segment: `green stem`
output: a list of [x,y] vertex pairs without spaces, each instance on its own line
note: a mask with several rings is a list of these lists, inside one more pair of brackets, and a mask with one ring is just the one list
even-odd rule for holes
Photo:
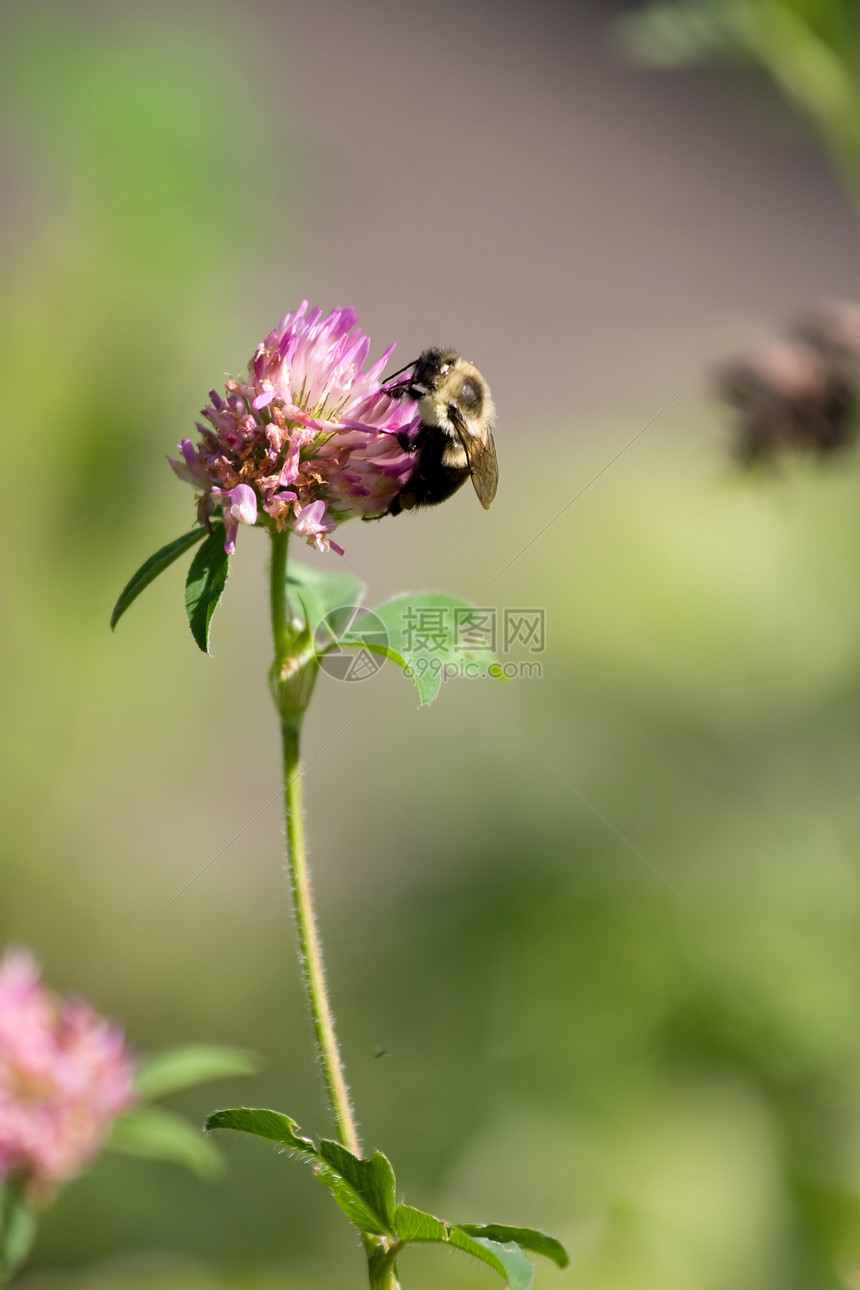
[[284,663],[291,655],[291,644],[290,617],[287,593],[287,558],[289,534],[286,530],[282,533],[273,529],[271,533],[272,543],[270,594],[271,614],[276,668]]
[[34,1213],[26,1201],[24,1184],[21,1178],[11,1176],[0,1182],[0,1286],[6,1286],[12,1279],[16,1271],[25,1260],[31,1249],[35,1233],[36,1222]]
[[[300,752],[301,721],[314,684],[317,666],[312,642],[304,631],[294,629],[287,596],[287,559],[288,533],[272,530],[272,552],[270,597],[275,658],[271,674],[271,688],[280,717],[283,749],[283,773],[286,831],[286,856],[303,983],[313,1022],[316,1047],[332,1117],[340,1143],[358,1157],[362,1153],[345,1077],[326,984],[321,942],[314,909],[304,838]],[[399,1290],[393,1258],[385,1239],[363,1232],[362,1238],[367,1260],[371,1290]]]
[[[340,1142],[356,1155],[362,1154],[348,1093],[326,984],[321,945],[313,903],[305,846],[302,801],[302,783],[299,745],[302,713],[282,701],[279,705],[281,720],[286,831],[286,854],[304,989],[312,1015],[317,1051],[332,1116]],[[275,660],[273,670],[273,692],[286,691],[304,645],[297,640],[290,618],[286,587],[288,533],[272,531],[271,608]]]
[[398,1242],[389,1246],[385,1242],[381,1242],[374,1253],[368,1252],[368,1262],[370,1286],[370,1290],[399,1290],[399,1283],[396,1268],[396,1258],[402,1248]]
[[[281,738],[284,749],[284,806],[286,821],[286,856],[304,990],[313,1021],[313,1035],[329,1105],[339,1142],[356,1156],[361,1156],[361,1147],[344,1074],[322,962],[322,945],[317,927],[304,840],[304,817],[302,809],[302,765],[299,748],[302,719],[312,692],[318,666],[312,639],[305,627],[295,628],[286,591],[286,552],[290,535],[272,529],[272,579],[270,592],[272,611],[272,639],[276,649],[271,675],[272,695],[281,719]],[[395,1256],[386,1239],[362,1231],[371,1290],[398,1290]]]
[[305,849],[298,726],[282,721],[287,860],[304,987],[312,1016],[318,1057],[322,1071],[330,1108],[340,1142],[356,1155],[362,1154],[348,1093],[327,990],[320,939],[314,909]]

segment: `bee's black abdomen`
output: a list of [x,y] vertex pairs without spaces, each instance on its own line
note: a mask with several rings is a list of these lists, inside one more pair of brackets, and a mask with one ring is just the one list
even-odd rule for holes
[[414,472],[389,507],[388,514],[398,515],[404,510],[437,504],[446,500],[469,478],[470,472],[467,466],[455,467],[444,464],[444,454],[450,446],[450,437],[438,427],[423,424],[416,439],[417,452]]

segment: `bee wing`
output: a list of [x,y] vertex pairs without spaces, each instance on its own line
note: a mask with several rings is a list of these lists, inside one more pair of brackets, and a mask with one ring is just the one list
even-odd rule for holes
[[467,423],[460,412],[452,406],[449,410],[449,415],[465,453],[475,491],[483,507],[488,510],[497,492],[498,478],[498,463],[492,431],[488,427],[485,438],[471,433]]

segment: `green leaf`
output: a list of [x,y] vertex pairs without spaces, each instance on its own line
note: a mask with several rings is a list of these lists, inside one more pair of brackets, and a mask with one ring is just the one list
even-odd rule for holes
[[154,1159],[167,1160],[184,1166],[203,1179],[217,1176],[223,1167],[220,1156],[211,1143],[204,1138],[198,1128],[179,1116],[160,1108],[138,1107],[119,1117],[115,1123],[106,1147],[115,1152]]
[[519,1246],[548,1257],[564,1268],[569,1258],[559,1242],[536,1229],[489,1225],[449,1226],[436,1217],[412,1207],[396,1204],[396,1184],[390,1161],[379,1151],[368,1159],[358,1157],[338,1142],[322,1139],[317,1150],[312,1140],[303,1137],[293,1119],[267,1109],[236,1108],[213,1113],[204,1126],[207,1132],[217,1128],[232,1128],[271,1140],[299,1153],[312,1165],[319,1181],[330,1190],[340,1209],[361,1232],[393,1238],[400,1243],[436,1243],[452,1246],[479,1259],[497,1272],[512,1290],[529,1290],[535,1271]]
[[569,1257],[563,1245],[556,1239],[536,1229],[494,1224],[484,1225],[458,1224],[460,1230],[475,1238],[484,1238],[504,1244],[513,1243],[524,1249],[552,1260],[561,1268],[567,1267],[569,1261]]
[[361,579],[351,574],[322,570],[298,564],[288,563],[287,592],[292,602],[298,601],[304,612],[304,622],[313,634],[324,619],[335,610],[344,607],[354,607],[360,604],[365,589]]
[[217,1112],[208,1118],[204,1127],[207,1132],[217,1128],[228,1128],[248,1133],[276,1142],[301,1155],[313,1165],[319,1181],[331,1191],[338,1206],[361,1231],[379,1235],[393,1235],[396,1204],[394,1175],[389,1162],[380,1152],[365,1160],[354,1155],[338,1143],[322,1140],[318,1151],[312,1140],[302,1137],[296,1123],[288,1117],[268,1109],[235,1108]]
[[405,1243],[420,1242],[429,1242],[448,1243],[448,1228],[441,1220],[429,1214],[409,1206],[397,1205],[394,1227],[397,1237]]
[[111,631],[115,628],[120,618],[145,588],[149,585],[177,559],[206,535],[206,529],[196,528],[163,547],[148,559],[135,573],[123,589],[114,608],[110,622]]
[[319,1181],[331,1191],[338,1206],[361,1231],[379,1235],[393,1235],[396,1204],[394,1175],[388,1160],[380,1152],[366,1160],[355,1156],[340,1144],[326,1140],[321,1141],[318,1151],[313,1141],[302,1136],[295,1121],[277,1112],[268,1109],[235,1108],[217,1112],[209,1117],[204,1127],[207,1132],[217,1128],[229,1128],[265,1138],[298,1153],[313,1165]]
[[449,1229],[449,1243],[455,1247],[476,1257],[490,1266],[504,1278],[511,1290],[528,1290],[534,1276],[534,1267],[515,1244],[502,1244],[482,1238],[476,1238],[471,1236],[461,1228],[454,1226]]
[[254,1074],[259,1066],[254,1055],[241,1049],[211,1045],[190,1045],[169,1049],[149,1055],[138,1064],[135,1080],[135,1089],[143,1100],[152,1101],[179,1090],[218,1078]]
[[218,1111],[209,1116],[204,1125],[206,1133],[218,1128],[226,1128],[251,1134],[280,1144],[291,1150],[310,1157],[315,1161],[319,1159],[314,1143],[300,1134],[297,1123],[283,1114],[264,1108],[234,1108]]
[[[360,617],[346,629],[340,643],[344,645],[360,645],[390,659],[407,672],[416,687],[421,705],[432,702],[437,696],[443,680],[456,676],[501,677],[499,666],[491,650],[467,645],[469,616],[480,612],[467,601],[441,593],[429,592],[398,596],[367,615],[368,626],[364,628]],[[388,638],[387,643],[380,641],[380,621]]]
[[195,641],[202,652],[209,654],[209,636],[211,620],[223,593],[229,570],[229,558],[224,550],[224,528],[222,524],[214,523],[210,534],[192,561],[186,584],[185,602],[189,624]]
[[331,1190],[338,1206],[361,1231],[381,1235],[393,1235],[396,1209],[395,1178],[390,1163],[382,1153],[377,1152],[369,1159],[358,1158],[340,1144],[327,1140],[321,1140],[319,1150],[321,1161],[316,1170],[320,1182]]

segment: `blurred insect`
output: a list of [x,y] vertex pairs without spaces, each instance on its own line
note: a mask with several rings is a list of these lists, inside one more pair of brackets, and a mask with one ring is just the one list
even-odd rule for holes
[[488,385],[476,368],[452,349],[430,348],[388,380],[408,372],[406,379],[383,387],[392,398],[407,396],[417,401],[421,423],[416,435],[398,435],[403,450],[415,454],[415,465],[408,481],[391,503],[387,513],[393,515],[418,507],[435,505],[449,498],[470,477],[481,504],[488,509],[495,497],[498,481],[498,467],[494,441],[495,409]]

